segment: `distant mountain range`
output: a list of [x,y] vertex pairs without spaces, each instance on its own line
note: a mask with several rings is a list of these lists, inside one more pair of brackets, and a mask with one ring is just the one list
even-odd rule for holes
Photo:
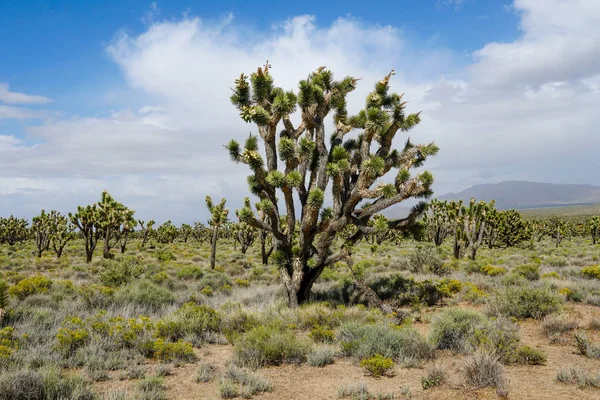
[[576,205],[600,203],[600,187],[582,184],[557,184],[520,181],[507,181],[502,183],[476,185],[457,193],[449,193],[438,198],[442,200],[462,200],[467,203],[471,198],[488,201],[495,200],[497,209],[522,209]]

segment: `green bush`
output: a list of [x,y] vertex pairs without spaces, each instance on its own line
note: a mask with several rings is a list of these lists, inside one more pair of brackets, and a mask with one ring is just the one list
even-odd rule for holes
[[328,346],[317,346],[310,351],[307,356],[307,362],[309,366],[316,367],[323,367],[327,365],[332,364],[334,359],[335,354],[335,350]]
[[310,331],[309,336],[313,341],[320,343],[332,343],[335,338],[335,334],[333,330],[328,327],[323,326],[319,325],[315,325],[315,327]]
[[407,362],[422,361],[432,359],[434,356],[433,348],[414,328],[408,327],[393,327],[382,323],[376,324],[366,325],[354,322],[350,322],[341,326],[337,333],[337,337],[344,353],[353,357],[358,360],[372,357],[379,354],[385,357],[391,358],[399,362]]
[[22,300],[27,297],[34,294],[40,294],[47,293],[51,286],[53,282],[45,276],[34,276],[27,278],[23,279],[13,286],[9,288],[9,293],[14,296]]
[[249,331],[258,325],[259,325],[259,320],[255,315],[246,311],[239,304],[227,303],[223,306],[221,323],[220,325],[222,333],[230,344],[234,344],[238,337],[244,333]]
[[160,339],[154,341],[153,355],[156,359],[163,362],[171,362],[175,361],[182,362],[191,362],[196,360],[197,358],[194,353],[192,344],[181,340],[174,342],[167,342]]
[[131,303],[152,308],[157,309],[164,305],[171,303],[174,299],[173,294],[167,289],[157,285],[149,280],[141,280],[120,288],[115,294],[115,300],[121,304],[131,304]]
[[359,365],[366,370],[371,376],[376,377],[380,377],[386,375],[390,373],[394,366],[394,362],[391,358],[382,356],[381,354],[377,354],[371,357],[362,359]]
[[171,252],[167,250],[161,249],[157,249],[155,253],[155,255],[158,261],[164,262],[176,260],[176,256]]
[[522,276],[526,279],[530,281],[540,280],[540,266],[537,264],[523,264],[525,265],[520,265],[512,269],[510,273],[518,276]]
[[44,383],[42,377],[38,372],[30,370],[20,370],[0,375],[0,400],[44,400]]
[[581,270],[581,275],[584,277],[591,279],[600,279],[600,265],[593,265],[595,266],[588,267]]
[[475,331],[486,324],[487,320],[485,316],[477,312],[465,309],[449,309],[435,316],[431,324],[429,337],[432,344],[439,349],[448,349],[462,353],[469,352]]
[[284,329],[278,326],[269,325],[267,326],[258,326],[241,336],[236,342],[234,348],[234,360],[237,365],[253,368],[257,368],[269,365],[278,365],[282,363],[296,363],[303,362],[310,347],[305,343],[300,341],[293,332]]
[[532,318],[536,319],[540,319],[561,309],[564,301],[562,297],[546,288],[540,287],[540,288],[525,286],[523,287],[510,287],[501,291],[488,301],[487,311],[492,315],[503,315],[520,319]]
[[197,338],[201,340],[205,339],[207,333],[218,331],[220,326],[220,315],[212,308],[205,305],[197,305],[193,303],[186,303],[172,314],[164,317],[156,323],[156,334],[158,337],[173,340],[181,339],[189,335]]
[[8,285],[4,280],[0,279],[0,309],[4,309],[5,311],[8,307],[9,297],[9,290]]
[[545,365],[547,360],[547,356],[542,350],[534,348],[525,345],[518,348],[516,356],[516,363],[523,365]]
[[177,270],[177,276],[179,279],[188,280],[197,280],[203,277],[204,274],[201,268],[197,266],[191,265],[186,265],[188,266],[184,266]]

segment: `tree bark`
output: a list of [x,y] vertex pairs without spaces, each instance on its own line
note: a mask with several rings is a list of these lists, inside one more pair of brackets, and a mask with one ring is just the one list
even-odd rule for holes
[[211,256],[210,263],[211,269],[214,269],[216,265],[216,251],[217,247],[218,231],[218,227],[214,225],[213,230],[211,242]]

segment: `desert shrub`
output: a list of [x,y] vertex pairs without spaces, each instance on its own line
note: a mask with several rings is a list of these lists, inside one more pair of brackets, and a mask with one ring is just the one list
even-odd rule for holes
[[576,385],[582,389],[587,387],[600,388],[600,374],[598,373],[592,374],[582,369],[578,368],[571,367],[569,368],[563,368],[557,372],[556,380],[561,383],[572,384]]
[[525,265],[520,265],[513,268],[510,273],[519,276],[521,276],[530,281],[540,280],[540,266],[537,264],[523,264]]
[[495,355],[489,351],[479,350],[474,353],[466,357],[464,361],[464,373],[467,384],[476,388],[489,387],[502,388],[506,383],[503,366]]
[[319,325],[315,325],[311,331],[310,330],[309,336],[312,340],[318,343],[332,343],[335,339],[335,332],[328,327]]
[[392,369],[394,368],[394,362],[391,358],[382,356],[381,354],[377,354],[371,357],[362,359],[360,362],[360,366],[366,370],[371,376],[375,377],[379,377],[390,374]]
[[220,323],[220,315],[212,308],[205,305],[197,305],[193,303],[186,303],[172,314],[164,317],[156,323],[156,334],[158,337],[176,340],[192,335],[200,340],[204,339],[209,332],[218,332]]
[[48,366],[39,370],[44,383],[44,398],[48,400],[70,399],[75,400],[92,400],[96,398],[91,386],[90,382],[78,374],[63,374],[60,368],[52,366]]
[[500,291],[493,298],[488,301],[487,311],[492,315],[503,315],[520,319],[532,318],[539,319],[558,311],[562,308],[563,300],[560,296],[543,287],[538,288],[526,286],[524,287],[510,287]]
[[181,340],[174,342],[167,342],[161,339],[157,339],[154,341],[153,352],[154,358],[163,362],[191,362],[196,360],[197,358],[194,353],[192,344]]
[[157,249],[155,253],[155,256],[158,261],[164,262],[176,260],[176,256],[171,252],[167,250],[163,249]]
[[600,359],[600,344],[592,342],[589,338],[585,332],[577,332],[574,336],[576,347],[579,353],[580,354],[586,357],[596,359]]
[[210,382],[215,379],[217,369],[215,364],[209,363],[202,363],[199,367],[196,376],[196,382],[200,383],[201,382]]
[[588,329],[596,331],[600,331],[600,318],[595,317],[593,318],[592,318],[588,324]]
[[420,361],[432,359],[434,356],[433,348],[414,328],[406,327],[393,327],[382,323],[367,325],[351,322],[341,326],[337,336],[344,353],[353,357],[358,360],[372,357],[379,354],[384,357],[391,358],[401,363],[406,362]]
[[180,279],[187,280],[191,280],[195,279],[196,280],[202,278],[204,274],[201,268],[197,266],[193,265],[186,265],[177,270],[177,277]]
[[225,289],[225,291],[230,292],[233,284],[230,277],[222,271],[214,270],[207,270],[202,277],[198,282],[198,288],[210,288],[214,290],[221,290]]
[[447,374],[440,365],[435,365],[427,370],[427,374],[421,378],[421,382],[423,390],[426,390],[433,387],[439,386],[445,383],[447,379]]
[[149,280],[141,280],[122,287],[115,294],[115,301],[124,305],[133,303],[141,306],[145,306],[153,309],[157,309],[164,305],[171,303],[174,299],[173,294],[167,289],[155,284]]
[[104,286],[111,287],[118,287],[128,283],[134,278],[140,276],[142,270],[137,266],[126,263],[121,263],[109,260],[103,260],[103,270],[100,276],[100,281]]
[[593,265],[595,266],[588,267],[581,270],[581,275],[589,279],[600,279],[600,265]]
[[542,350],[530,347],[530,346],[525,345],[517,348],[516,359],[516,363],[522,365],[545,365],[547,360],[547,356]]
[[225,375],[233,382],[241,385],[240,392],[244,398],[249,398],[257,394],[272,391],[272,383],[266,378],[257,373],[248,370],[244,368],[240,368],[235,366],[230,366]]
[[458,352],[468,352],[474,332],[479,327],[485,324],[487,321],[485,316],[474,311],[463,309],[449,309],[439,314],[432,320],[429,337],[432,344],[439,349],[449,349]]
[[258,325],[259,325],[259,320],[255,315],[243,309],[240,304],[226,303],[222,308],[221,316],[222,316],[220,325],[221,331],[230,344],[234,344],[237,338],[244,333],[249,331]]
[[550,271],[552,272],[545,273],[540,276],[544,279],[561,279],[560,275],[555,271]]
[[491,265],[488,265],[480,267],[479,271],[489,276],[496,276],[505,274],[507,272],[506,268],[498,266]]
[[238,396],[238,390],[237,386],[233,381],[226,379],[222,378],[220,382],[218,388],[220,397],[223,399],[229,399],[234,398]]
[[461,309],[450,309],[434,317],[430,331],[430,340],[436,348],[452,350],[456,352],[467,353],[483,348],[497,355],[500,361],[507,364],[516,362],[516,354],[520,339],[518,326],[505,318],[500,318],[489,320],[483,315],[473,311]]
[[56,332],[56,349],[60,352],[66,355],[70,355],[78,348],[88,343],[90,336],[89,331],[85,329],[84,321],[78,317],[71,317],[62,322],[62,327]]
[[337,395],[338,398],[350,398],[360,400],[367,400],[371,398],[371,394],[368,389],[367,385],[363,382],[359,382],[361,383],[353,384],[349,385],[338,388]]
[[29,296],[36,294],[42,294],[47,293],[51,286],[53,282],[45,276],[35,276],[27,278],[20,280],[16,285],[9,287],[9,293],[14,296],[22,300]]
[[149,376],[139,382],[138,387],[139,394],[136,398],[140,400],[162,400],[166,399],[166,387],[164,384],[164,378],[157,376]]
[[577,320],[569,318],[567,315],[548,315],[542,322],[542,330],[546,336],[551,338],[574,330],[578,328],[579,324]]
[[452,271],[448,268],[444,268],[444,263],[439,254],[437,248],[433,245],[430,244],[426,245],[420,245],[409,255],[408,266],[410,271],[417,273],[430,272],[439,275],[443,275]]
[[316,367],[323,367],[327,365],[332,364],[335,354],[335,350],[328,346],[316,346],[308,353],[307,358],[307,362],[309,366]]
[[337,327],[343,318],[343,309],[334,309],[329,307],[327,303],[313,303],[311,304],[304,305],[299,309],[298,316],[298,323],[301,328],[306,329],[312,329],[316,327],[326,327],[328,328]]
[[44,400],[44,383],[42,377],[38,372],[30,370],[20,370],[0,375],[0,400]]
[[566,258],[561,256],[552,256],[545,259],[545,264],[549,265],[553,267],[565,267],[569,264],[568,263]]
[[282,363],[296,363],[304,361],[308,350],[308,345],[297,338],[294,333],[281,327],[274,325],[266,325],[256,327],[241,336],[236,342],[234,348],[234,360],[237,365],[253,368],[257,368],[268,365],[278,365]]

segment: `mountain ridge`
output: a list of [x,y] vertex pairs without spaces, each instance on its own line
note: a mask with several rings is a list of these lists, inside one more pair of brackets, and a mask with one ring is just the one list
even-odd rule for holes
[[521,209],[583,205],[600,203],[600,187],[588,184],[559,184],[516,180],[496,183],[488,183],[475,185],[456,193],[448,193],[437,198],[441,200],[462,200],[467,203],[471,198],[487,201],[495,200],[497,209]]

